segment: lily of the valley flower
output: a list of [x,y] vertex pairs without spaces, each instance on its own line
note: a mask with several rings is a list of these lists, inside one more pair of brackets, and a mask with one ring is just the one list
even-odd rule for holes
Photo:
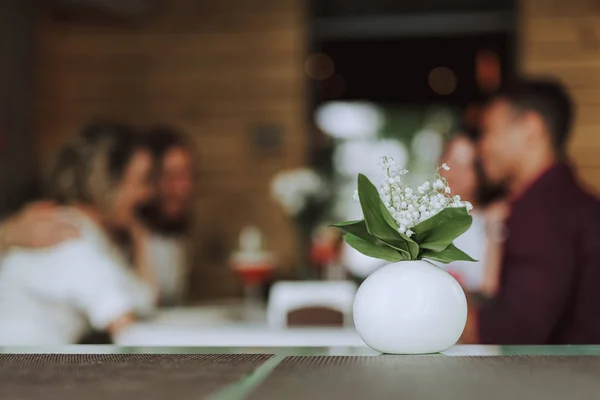
[[[399,227],[398,231],[410,237],[414,234],[411,228],[434,216],[444,209],[450,207],[465,207],[469,212],[473,207],[469,202],[461,200],[460,195],[450,196],[451,190],[445,178],[439,175],[440,168],[447,171],[451,168],[444,162],[436,173],[436,175],[432,181],[425,181],[416,191],[405,185],[400,177],[409,172],[404,169],[400,169],[391,157],[382,157],[380,163],[385,175],[384,183],[379,188],[379,193],[382,200]],[[357,191],[354,197],[358,199]]]

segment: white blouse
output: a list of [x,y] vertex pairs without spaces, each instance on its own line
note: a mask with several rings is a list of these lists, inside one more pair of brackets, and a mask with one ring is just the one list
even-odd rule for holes
[[158,234],[152,234],[146,247],[147,256],[146,257],[155,275],[158,285],[160,306],[177,306],[182,304],[185,296],[185,289],[188,269],[187,268],[185,243],[183,239],[176,237],[170,237]]
[[102,230],[91,220],[73,208],[64,208],[64,212],[72,213],[80,228],[80,238],[45,249],[13,249],[7,252],[0,263],[0,345],[35,345],[76,343],[92,328],[103,331],[112,323],[128,313],[147,314],[154,308],[152,290],[133,273],[125,259]]

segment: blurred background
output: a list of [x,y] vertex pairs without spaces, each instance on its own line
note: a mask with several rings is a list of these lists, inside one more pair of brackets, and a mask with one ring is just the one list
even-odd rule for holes
[[280,280],[360,278],[365,261],[340,253],[339,237],[324,228],[328,223],[358,216],[357,204],[351,199],[358,171],[378,180],[378,157],[388,154],[411,171],[409,179],[418,183],[435,171],[446,137],[460,129],[475,128],[484,98],[518,72],[551,74],[563,80],[577,100],[578,116],[570,151],[583,180],[592,187],[600,189],[599,135],[600,116],[595,110],[600,101],[600,4],[593,0],[435,0],[404,1],[378,0],[46,0],[5,0],[0,3],[1,57],[0,71],[0,213],[11,213],[36,196],[43,175],[57,150],[86,123],[99,117],[134,124],[161,123],[176,126],[192,138],[197,176],[188,262],[191,268],[187,304],[244,296],[244,282],[231,266],[231,259],[240,249],[240,234],[258,238],[262,249],[274,255],[274,270],[263,283]]

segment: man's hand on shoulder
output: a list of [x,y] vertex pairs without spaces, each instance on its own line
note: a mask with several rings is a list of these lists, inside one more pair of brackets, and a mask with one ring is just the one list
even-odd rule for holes
[[26,205],[23,209],[0,225],[0,249],[6,249],[11,247],[42,248],[53,246],[62,242],[79,237],[79,229],[74,223],[56,204],[49,202],[37,202]]

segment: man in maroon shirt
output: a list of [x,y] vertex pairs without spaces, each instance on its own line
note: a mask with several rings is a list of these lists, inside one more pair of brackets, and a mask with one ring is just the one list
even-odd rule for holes
[[472,308],[462,341],[493,344],[600,344],[600,203],[580,187],[566,161],[565,146],[571,124],[573,105],[565,90],[556,82],[544,80],[520,81],[496,96],[487,107],[482,123],[481,157],[486,174],[490,180],[505,185],[510,197],[510,213],[505,225],[506,231],[498,292],[496,297],[478,310]]

